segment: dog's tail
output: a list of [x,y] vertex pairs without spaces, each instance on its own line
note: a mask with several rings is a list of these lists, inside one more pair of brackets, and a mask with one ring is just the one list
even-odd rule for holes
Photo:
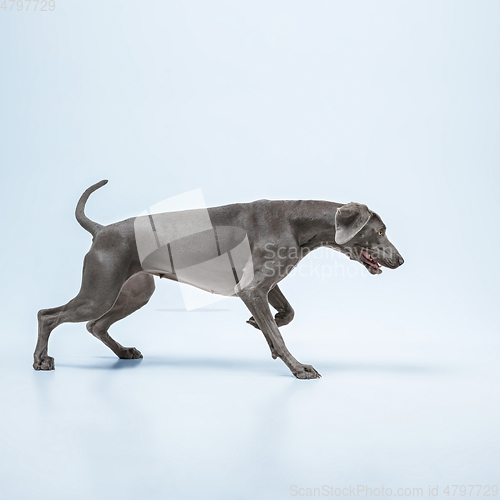
[[78,202],[75,213],[76,218],[80,225],[94,236],[95,236],[96,232],[104,226],[91,220],[85,215],[84,211],[85,205],[89,197],[92,193],[106,184],[107,184],[108,180],[103,180],[88,188],[82,195]]

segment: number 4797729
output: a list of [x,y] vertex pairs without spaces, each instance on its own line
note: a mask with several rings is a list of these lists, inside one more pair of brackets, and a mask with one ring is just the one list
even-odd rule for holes
[[0,4],[0,9],[6,11],[11,11],[15,10],[20,11],[40,11],[38,12],[55,11],[55,0],[5,0]]
[[[467,496],[484,496],[488,497],[493,496],[497,496],[499,492],[499,489],[497,485],[447,485],[442,493],[448,496],[455,496],[455,494],[462,496],[465,496],[468,492]],[[475,491],[477,487],[477,494]],[[473,495],[473,490],[475,494]]]

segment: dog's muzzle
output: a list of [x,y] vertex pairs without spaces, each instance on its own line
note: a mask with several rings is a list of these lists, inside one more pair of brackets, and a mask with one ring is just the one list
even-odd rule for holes
[[386,267],[390,269],[396,269],[404,263],[404,260],[400,254],[398,253],[389,257],[383,253],[371,252],[367,251],[369,250],[362,249],[359,255],[361,261],[364,263],[368,270],[372,274],[381,274],[382,272],[381,266]]

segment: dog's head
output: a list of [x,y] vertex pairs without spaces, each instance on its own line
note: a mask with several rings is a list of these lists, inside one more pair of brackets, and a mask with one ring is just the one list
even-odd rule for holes
[[366,205],[351,202],[338,208],[335,217],[335,241],[350,258],[363,264],[372,275],[383,273],[380,266],[394,269],[402,265],[404,261],[401,255],[387,237],[385,224],[377,214],[369,210]]

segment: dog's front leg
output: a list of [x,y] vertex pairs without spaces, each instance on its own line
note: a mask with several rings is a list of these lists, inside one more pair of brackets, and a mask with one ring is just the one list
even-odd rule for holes
[[[293,320],[294,316],[294,310],[277,285],[268,292],[268,301],[278,312],[275,316],[275,321],[278,327],[284,326],[289,324]],[[252,317],[246,322],[253,326],[257,329],[260,329],[253,317]]]
[[280,333],[269,307],[267,293],[265,289],[257,287],[246,287],[237,294],[242,299],[252,314],[259,327],[267,339],[272,351],[277,357],[281,358],[295,376],[300,379],[312,379],[322,377],[312,366],[303,364],[296,360],[288,350]]

